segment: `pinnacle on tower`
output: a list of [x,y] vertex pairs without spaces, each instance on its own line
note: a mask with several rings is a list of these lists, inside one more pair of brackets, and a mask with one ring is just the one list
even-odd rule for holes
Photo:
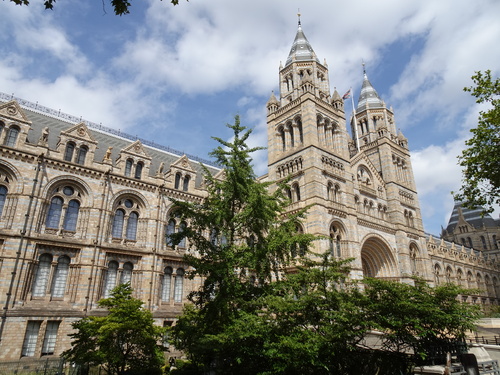
[[364,70],[364,77],[362,86],[356,110],[358,112],[364,110],[368,108],[384,108],[385,106],[384,102],[379,96],[375,89],[369,80],[366,73],[366,69],[362,69]]
[[286,61],[285,66],[287,66],[296,60],[301,61],[315,61],[319,63],[319,61],[315,54],[313,49],[306,37],[301,26],[300,19],[299,17],[298,28],[297,33],[288,57]]

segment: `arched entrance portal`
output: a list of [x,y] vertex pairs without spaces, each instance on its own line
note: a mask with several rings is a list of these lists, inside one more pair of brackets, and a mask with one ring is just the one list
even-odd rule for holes
[[389,247],[382,239],[375,237],[369,237],[364,243],[361,250],[361,257],[363,273],[365,277],[388,278],[394,279],[395,278],[399,278],[399,274],[397,269],[396,262]]

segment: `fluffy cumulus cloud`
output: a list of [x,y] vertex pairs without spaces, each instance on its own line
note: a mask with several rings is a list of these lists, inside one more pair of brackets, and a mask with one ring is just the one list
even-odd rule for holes
[[[223,125],[239,112],[245,125],[254,128],[251,146],[267,146],[267,134],[264,105],[273,89],[278,95],[278,67],[287,58],[297,27],[297,11],[300,7],[303,28],[319,59],[328,63],[332,91],[335,86],[342,94],[352,86],[356,97],[362,81],[362,61],[372,82],[386,103],[394,107],[398,127],[404,132],[413,148],[413,167],[420,193],[420,201],[426,229],[435,234],[444,225],[452,205],[450,190],[456,190],[460,183],[460,171],[455,162],[470,128],[474,125],[478,109],[471,97],[461,89],[471,84],[470,77],[477,70],[491,69],[495,75],[500,75],[500,49],[495,47],[500,36],[500,2],[493,0],[454,0],[407,2],[397,0],[337,2],[288,0],[267,1],[191,0],[173,8],[168,2],[156,0],[134,0],[130,15],[119,17],[103,13],[101,7],[90,3],[57,3],[54,11],[45,11],[35,2],[28,7],[18,7],[9,1],[0,2],[0,91],[109,126],[205,157],[213,143],[205,141],[212,135],[224,135]],[[258,173],[266,173],[266,151],[255,154],[254,161]]]

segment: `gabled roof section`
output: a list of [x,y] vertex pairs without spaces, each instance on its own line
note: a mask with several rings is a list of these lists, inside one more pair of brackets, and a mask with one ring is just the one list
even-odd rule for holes
[[61,132],[61,135],[65,135],[74,138],[92,142],[93,143],[97,143],[97,142],[88,128],[84,122],[79,123],[73,126],[68,129]]
[[452,233],[459,222],[463,220],[475,228],[479,228],[487,227],[485,228],[497,227],[499,226],[499,222],[495,220],[487,213],[483,214],[483,208],[481,207],[470,209],[462,206],[462,202],[455,202],[455,204],[446,229],[447,233]]
[[190,162],[188,157],[185,155],[184,155],[178,159],[178,160],[171,164],[171,167],[175,167],[178,168],[192,172],[195,172]]
[[364,78],[363,83],[357,105],[356,112],[359,112],[366,109],[371,108],[384,108],[385,104],[378,94],[373,86],[369,80],[365,70],[364,74]]
[[30,122],[20,105],[14,100],[12,100],[4,104],[0,104],[0,115],[1,115],[8,118],[26,123],[31,124],[31,120]]
[[295,39],[293,43],[288,57],[286,61],[285,66],[290,65],[294,61],[315,61],[319,63],[319,61],[304,33],[301,26],[300,20],[299,20],[297,33]]
[[148,159],[152,159],[146,151],[143,145],[139,139],[128,146],[122,149],[122,152],[126,152],[130,154],[138,155],[139,156]]

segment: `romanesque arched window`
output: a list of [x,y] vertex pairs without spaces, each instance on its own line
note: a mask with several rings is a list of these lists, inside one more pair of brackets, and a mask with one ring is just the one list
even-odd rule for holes
[[73,158],[74,151],[76,146],[74,142],[68,142],[66,145],[66,146],[63,159],[66,161],[71,162],[72,162]]
[[190,177],[191,176],[187,175],[184,177],[183,184],[183,191],[188,191],[189,187]]
[[175,181],[174,188],[176,189],[180,189],[181,179],[181,173],[176,173],[175,177]]
[[483,249],[487,249],[487,246],[485,237],[482,234],[480,237]]
[[342,231],[340,225],[339,225],[335,223],[330,226],[330,240],[329,238],[330,246],[330,255],[336,258],[341,258],[342,256],[342,238],[343,240]]
[[[305,256],[307,248],[303,245],[298,243],[293,243],[290,250],[291,252],[291,256],[294,257],[301,257]],[[296,234],[303,234],[304,230],[302,226],[298,223],[296,223]]]
[[16,145],[17,139],[20,132],[20,128],[16,126],[11,126],[8,130],[4,143],[5,146],[11,147],[15,147]]
[[301,200],[301,196],[300,187],[298,183],[294,183],[292,187],[293,194],[292,201],[297,202]]
[[38,265],[34,280],[32,293],[33,297],[41,297],[45,296],[48,284],[51,269],[52,259],[53,258],[51,254],[46,253],[39,256]]
[[52,297],[61,298],[64,296],[70,264],[70,258],[67,256],[59,256],[53,279],[52,284],[51,293]]
[[142,177],[142,173],[143,167],[144,166],[143,162],[138,162],[136,166],[134,177],[134,178],[139,179],[143,178]]
[[178,270],[177,268],[174,284],[174,302],[178,303],[182,302],[183,294],[183,289],[184,273],[184,269],[180,268]]
[[286,142],[285,131],[282,125],[278,130],[278,136],[280,140],[281,146],[282,151],[286,151]]
[[172,277],[173,271],[172,267],[168,266],[164,268],[164,272],[162,276],[161,299],[162,302],[168,302],[170,301],[170,297],[172,281]]
[[84,145],[85,146],[81,146],[78,151],[76,163],[82,165],[86,164],[85,163],[86,156],[88,152],[88,147]]
[[133,162],[133,160],[131,159],[127,159],[126,162],[125,167],[125,171],[124,173],[126,177],[130,177],[132,172]]
[[6,200],[7,200],[7,195],[8,191],[7,187],[0,185],[0,219],[2,216],[3,208],[4,208]]
[[460,286],[464,286],[464,277],[462,269],[458,268],[456,273],[457,279],[457,284]]
[[439,264],[435,264],[434,269],[434,275],[435,283],[436,285],[440,285],[441,281],[441,268]]
[[127,240],[136,241],[138,223],[140,215],[140,209],[138,203],[131,198],[125,198],[118,201],[116,207],[112,223],[112,238],[119,239],[123,238]]
[[412,243],[409,248],[410,252],[410,263],[411,271],[413,275],[419,275],[420,273],[420,269],[419,265],[420,259],[420,252],[417,246],[413,243]]
[[[172,240],[171,235],[179,232],[183,232],[186,228],[186,222],[182,221],[179,212],[173,212],[170,216],[168,223],[165,229],[165,233],[166,241],[167,246],[173,246],[175,245]],[[186,248],[186,237],[182,237],[176,245],[180,248]]]
[[446,283],[450,283],[452,282],[453,272],[450,266],[449,266],[447,267],[446,268],[445,275],[446,279]]
[[79,189],[78,189],[70,185],[64,185],[57,188],[53,191],[51,200],[49,205],[45,222],[45,227],[52,229],[62,229],[66,231],[76,232],[82,197]]
[[133,268],[133,264],[130,262],[125,262],[123,265],[123,269],[121,274],[120,283],[120,284],[124,284],[131,283]]
[[104,298],[108,298],[111,296],[111,292],[113,288],[115,288],[117,280],[118,272],[118,262],[114,261],[109,261],[107,269],[105,273],[104,290],[103,296]]

